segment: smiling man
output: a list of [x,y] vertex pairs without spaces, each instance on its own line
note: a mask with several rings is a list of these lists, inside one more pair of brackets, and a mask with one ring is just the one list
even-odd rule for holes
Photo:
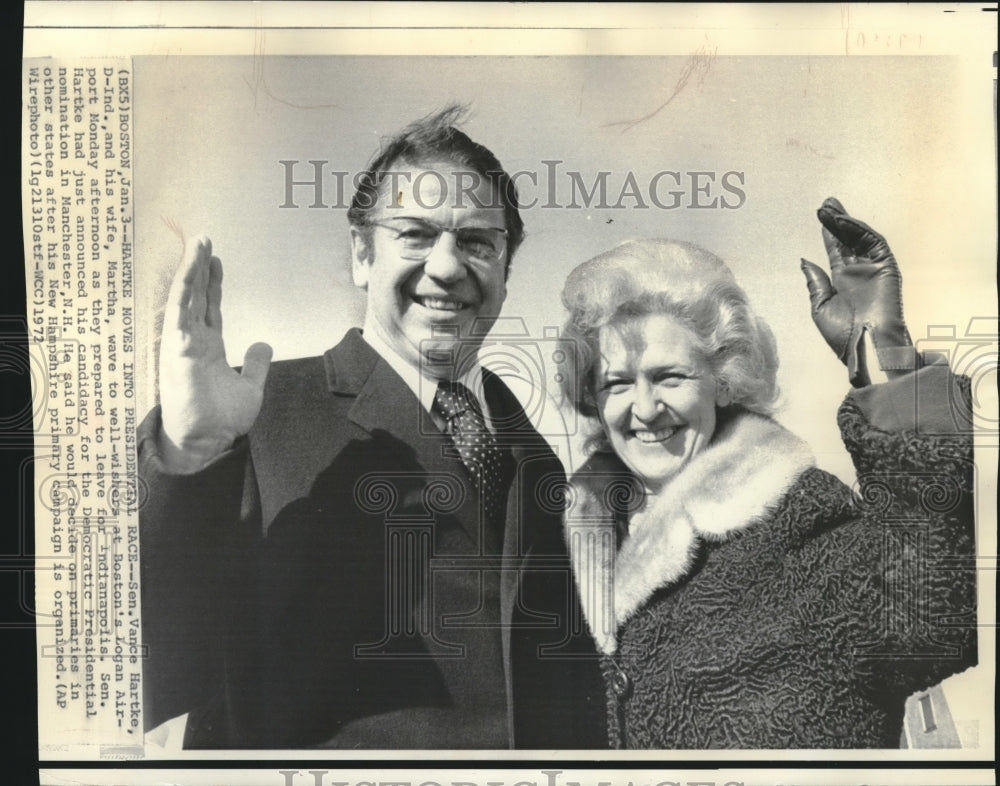
[[[384,198],[367,211],[355,210],[351,232],[354,283],[369,294],[363,333],[371,344],[397,357],[403,363],[437,377],[450,378],[472,350],[476,350],[498,316],[504,300],[510,257],[524,234],[519,220],[508,231],[505,214],[488,176],[457,164],[439,162],[431,169],[413,165],[394,173],[395,200],[387,204]],[[476,184],[472,190],[461,188],[467,180]]]
[[563,481],[560,464],[502,381],[479,366],[475,355],[503,305],[510,263],[524,235],[514,186],[493,153],[453,127],[460,110],[451,109],[413,124],[388,142],[362,176],[350,210],[353,278],[368,295],[363,331],[352,330],[324,356],[270,364],[270,347],[257,343],[248,350],[241,373],[226,365],[221,329],[222,266],[207,237],[189,241],[168,301],[160,352],[160,403],[140,428],[140,471],[150,493],[141,513],[146,706],[147,727],[187,713],[186,748],[585,748],[605,746],[603,691],[589,638],[582,627],[562,538],[559,506],[544,505],[545,491]]

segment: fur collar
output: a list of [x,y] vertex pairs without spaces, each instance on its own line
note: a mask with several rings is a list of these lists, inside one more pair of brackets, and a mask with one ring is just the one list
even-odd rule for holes
[[804,442],[769,418],[741,411],[720,424],[709,446],[693,458],[643,514],[641,526],[635,526],[616,554],[614,520],[604,501],[609,497],[608,474],[580,471],[572,478],[573,502],[567,513],[565,533],[584,613],[599,649],[608,655],[616,651],[618,627],[636,613],[655,591],[678,581],[689,572],[699,539],[719,540],[768,516],[801,473],[815,464],[812,453]]

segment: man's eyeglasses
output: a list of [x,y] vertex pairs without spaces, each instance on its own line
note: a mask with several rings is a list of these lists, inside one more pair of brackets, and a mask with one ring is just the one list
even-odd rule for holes
[[379,221],[368,221],[369,225],[383,228],[390,231],[402,257],[412,260],[422,260],[429,256],[442,234],[447,232],[454,235],[458,251],[474,262],[494,264],[502,259],[507,247],[507,230],[502,228],[473,226],[465,227],[449,227],[428,220],[408,217],[401,217]]

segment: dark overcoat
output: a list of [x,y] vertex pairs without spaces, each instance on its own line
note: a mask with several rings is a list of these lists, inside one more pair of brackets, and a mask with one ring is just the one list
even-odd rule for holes
[[155,449],[160,413],[153,411],[140,429],[140,475],[149,492],[140,513],[147,727],[189,711],[186,747],[256,747],[475,748],[493,745],[529,748],[585,748],[606,746],[601,679],[594,647],[583,626],[562,534],[560,488],[564,481],[561,465],[502,381],[485,371],[484,392],[501,441],[510,451],[506,521],[494,527],[483,524],[479,496],[447,436],[441,433],[407,385],[355,330],[322,357],[273,363],[260,415],[249,435],[199,473],[167,473]]

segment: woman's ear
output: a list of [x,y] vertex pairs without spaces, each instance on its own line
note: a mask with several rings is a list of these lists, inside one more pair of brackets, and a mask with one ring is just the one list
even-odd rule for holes
[[732,403],[732,397],[727,386],[717,383],[716,398],[716,406],[719,408],[724,408],[728,406]]

